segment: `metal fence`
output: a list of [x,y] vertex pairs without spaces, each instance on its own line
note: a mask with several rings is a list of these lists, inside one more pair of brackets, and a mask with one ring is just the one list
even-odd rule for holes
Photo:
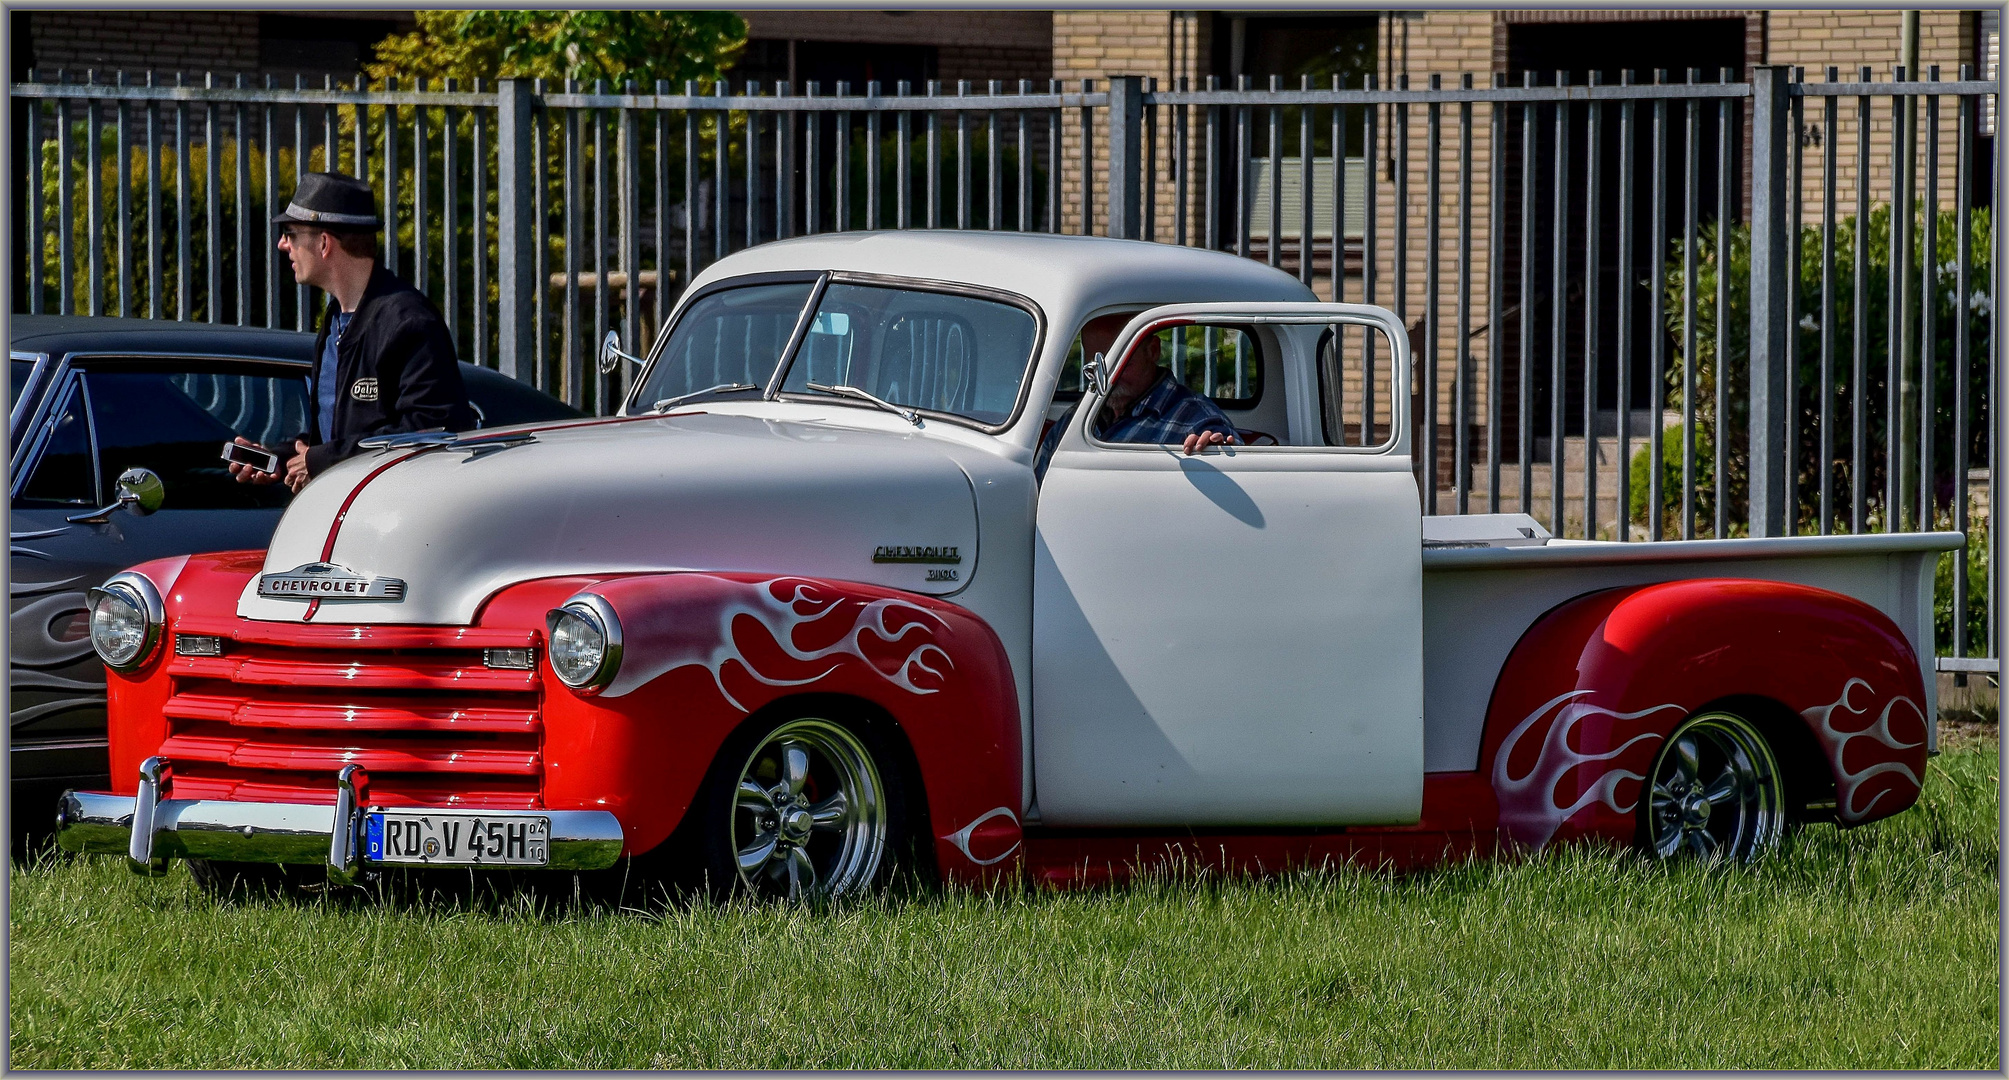
[[1758,68],[1746,82],[1732,72],[1628,73],[1616,86],[1536,76],[1426,85],[1162,85],[1141,77],[1077,84],[712,87],[503,84],[334,86],[159,85],[150,77],[30,78],[10,89],[26,191],[15,308],[308,327],[316,306],[272,251],[266,221],[306,169],[337,168],[371,179],[392,218],[383,257],[439,303],[464,354],[590,409],[610,409],[623,387],[588,361],[608,327],[646,342],[693,274],[729,252],[772,239],[834,230],[924,227],[1094,233],[1226,250],[1286,269],[1323,297],[1387,305],[1414,326],[1416,454],[1429,512],[1520,510],[1544,517],[1556,534],[1630,539],[1955,528],[1970,535],[1970,558],[1947,558],[1940,590],[1944,669],[1994,671],[1995,628],[1999,453],[1994,405],[1997,176],[1976,143],[1994,115],[1996,83],[1926,77]]

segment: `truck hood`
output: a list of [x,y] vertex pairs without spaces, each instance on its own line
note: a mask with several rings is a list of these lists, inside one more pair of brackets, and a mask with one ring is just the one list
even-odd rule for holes
[[255,578],[238,598],[241,617],[277,621],[311,620],[318,624],[470,624],[486,598],[510,584],[549,576],[701,569],[828,577],[939,595],[959,591],[975,576],[978,521],[971,481],[934,436],[847,427],[835,422],[689,412],[661,417],[610,418],[536,430],[529,441],[480,449],[454,446],[365,452],[318,476],[292,503],[273,536],[262,571],[328,582],[350,578],[397,579],[403,595],[357,599],[260,596]]

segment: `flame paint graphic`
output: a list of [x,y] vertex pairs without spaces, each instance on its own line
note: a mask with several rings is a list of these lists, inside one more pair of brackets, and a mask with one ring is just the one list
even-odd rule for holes
[[[753,584],[713,578],[714,590],[698,594],[630,630],[623,672],[607,690],[608,697],[625,694],[668,672],[687,666],[704,666],[727,702],[744,713],[747,709],[724,685],[725,665],[734,662],[757,681],[770,686],[799,686],[814,683],[839,669],[848,656],[894,685],[917,696],[936,693],[940,687],[918,685],[917,676],[943,680],[953,668],[948,652],[935,642],[933,626],[949,625],[927,608],[901,599],[878,599],[854,607],[841,597],[823,595],[817,583],[797,579],[779,578]],[[735,623],[742,615],[754,619],[774,646],[795,662],[824,665],[822,670],[797,679],[760,671],[747,656],[744,644],[735,637]],[[797,646],[796,631],[819,624],[852,608],[852,625],[833,643],[814,650]],[[906,645],[909,651],[890,672],[867,656],[863,648],[867,634],[880,643]],[[886,620],[897,613],[911,613],[923,618],[892,629]],[[777,586],[788,591],[786,600],[775,597]]]
[[[1599,715],[1618,721],[1633,721],[1683,707],[1673,702],[1626,714],[1576,699],[1594,691],[1574,690],[1553,698],[1528,715],[1511,730],[1494,756],[1492,783],[1499,799],[1501,824],[1514,841],[1536,847],[1545,844],[1565,821],[1582,809],[1599,801],[1618,814],[1633,812],[1638,801],[1620,806],[1614,789],[1623,780],[1644,780],[1643,775],[1621,767],[1611,767],[1568,805],[1559,805],[1562,779],[1582,764],[1614,760],[1639,744],[1664,738],[1660,731],[1644,731],[1627,738],[1608,751],[1587,754],[1571,748],[1570,737],[1582,720]],[[1535,762],[1524,777],[1511,777],[1509,763],[1519,742],[1544,718],[1552,715]]]
[[[1908,781],[1914,794],[1922,785],[1920,777],[1901,761],[1880,761],[1850,773],[1844,764],[1846,745],[1859,739],[1867,739],[1890,750],[1899,752],[1918,748],[1923,742],[1900,742],[1889,729],[1893,711],[1902,705],[1924,722],[1923,710],[1907,697],[1896,697],[1885,703],[1875,723],[1861,730],[1844,732],[1834,726],[1835,714],[1839,710],[1851,716],[1866,716],[1874,705],[1874,688],[1863,678],[1849,678],[1836,701],[1824,706],[1805,710],[1802,714],[1825,745],[1835,766],[1837,782],[1837,812],[1844,821],[1855,822],[1863,820],[1883,797],[1898,789],[1886,786],[1858,808],[1855,801],[1865,783],[1878,775],[1896,774]],[[1860,709],[1850,702],[1851,695],[1859,686],[1871,694],[1870,703]]]

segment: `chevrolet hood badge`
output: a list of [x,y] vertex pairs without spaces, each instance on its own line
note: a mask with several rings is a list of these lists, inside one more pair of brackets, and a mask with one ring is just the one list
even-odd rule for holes
[[404,598],[406,586],[404,580],[387,577],[365,577],[337,564],[313,561],[282,573],[262,574],[258,580],[258,594],[262,597],[288,599],[362,599],[397,602]]

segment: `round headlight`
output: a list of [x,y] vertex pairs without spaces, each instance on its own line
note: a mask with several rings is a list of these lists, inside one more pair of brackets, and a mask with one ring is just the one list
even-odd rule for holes
[[163,619],[163,605],[157,589],[146,577],[128,572],[116,575],[100,587],[88,591],[87,600],[90,610],[90,636],[94,650],[108,666],[123,671],[136,668],[150,657],[160,637]]
[[583,594],[547,614],[549,660],[554,672],[567,686],[584,693],[596,693],[611,682],[619,666],[621,654],[621,635],[618,621],[610,605],[598,595]]

